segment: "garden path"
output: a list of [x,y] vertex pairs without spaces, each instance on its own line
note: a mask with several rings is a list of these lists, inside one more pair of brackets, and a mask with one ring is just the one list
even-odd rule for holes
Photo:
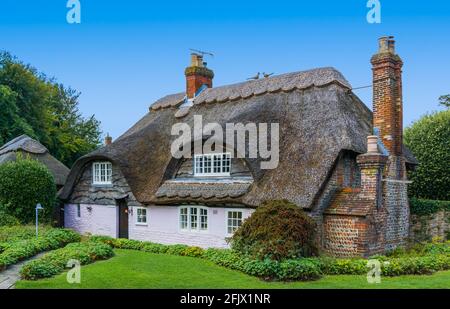
[[15,284],[19,279],[20,281],[20,271],[23,265],[28,262],[30,261],[38,258],[45,254],[47,252],[43,252],[43,253],[38,254],[31,258],[20,262],[15,264],[8,267],[3,271],[0,272],[0,289],[13,289]]

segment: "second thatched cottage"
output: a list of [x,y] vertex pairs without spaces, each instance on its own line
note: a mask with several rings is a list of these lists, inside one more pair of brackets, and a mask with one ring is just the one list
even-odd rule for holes
[[[287,199],[307,211],[317,221],[319,234],[318,243],[328,253],[338,256],[373,255],[404,244],[408,237],[409,215],[406,170],[418,163],[402,143],[402,60],[395,52],[394,41],[390,36],[379,39],[379,50],[371,59],[373,74],[373,114],[358,98],[343,75],[333,68],[322,68],[259,79],[221,87],[212,87],[213,73],[204,63],[201,55],[193,54],[191,64],[185,71],[187,87],[185,91],[164,97],[151,105],[149,113],[113,143],[109,140],[106,146],[76,161],[60,196],[65,202],[65,225],[83,233],[98,234],[171,244],[179,243],[207,247],[227,247],[226,240],[254,210],[262,201],[272,199]],[[225,128],[225,123],[279,123],[279,163],[275,169],[261,169],[262,158],[239,158],[234,155],[235,145],[225,144],[221,153],[197,153],[194,148],[191,158],[176,158],[172,155],[171,146],[176,136],[172,135],[172,126],[178,122],[193,126],[194,118],[201,115],[204,123],[217,123]],[[190,142],[198,142],[194,136]]]

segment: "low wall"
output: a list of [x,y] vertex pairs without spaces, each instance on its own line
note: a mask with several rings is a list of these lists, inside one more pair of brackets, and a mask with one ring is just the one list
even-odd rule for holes
[[442,210],[431,214],[417,215],[411,215],[410,233],[410,237],[413,242],[425,241],[429,241],[433,238],[438,237],[446,239],[450,239],[450,211]]

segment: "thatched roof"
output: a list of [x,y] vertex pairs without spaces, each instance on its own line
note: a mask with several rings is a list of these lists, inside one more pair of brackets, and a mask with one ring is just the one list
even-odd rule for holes
[[47,166],[47,167],[53,175],[57,186],[61,186],[65,184],[70,170],[62,163],[52,156],[51,156],[46,147],[45,147],[37,141],[25,135],[21,135],[0,147],[0,164],[10,161],[15,161],[19,153],[23,155],[39,161]]
[[[280,161],[278,167],[272,170],[261,170],[259,159],[245,159],[255,181],[244,194],[236,197],[227,196],[226,200],[235,200],[245,205],[256,206],[265,200],[285,198],[305,208],[310,207],[319,191],[340,152],[346,150],[362,153],[366,152],[366,137],[372,133],[372,112],[350,91],[351,87],[340,72],[332,68],[322,68],[303,72],[292,73],[228,86],[206,89],[194,100],[194,105],[179,118],[175,116],[184,100],[184,94],[177,94],[164,97],[151,106],[150,112],[111,145],[102,148],[80,159],[76,162],[60,195],[64,200],[69,198],[73,187],[86,164],[92,160],[105,159],[111,160],[119,166],[137,200],[145,204],[183,200],[180,196],[193,189],[179,188],[180,194],[175,194],[173,189],[175,185],[166,182],[176,173],[177,165],[170,152],[171,143],[176,137],[171,137],[171,128],[174,123],[181,122],[188,123],[192,128],[194,115],[203,115],[203,123],[216,122],[224,127],[224,123],[280,123]],[[163,192],[171,192],[171,198]]]

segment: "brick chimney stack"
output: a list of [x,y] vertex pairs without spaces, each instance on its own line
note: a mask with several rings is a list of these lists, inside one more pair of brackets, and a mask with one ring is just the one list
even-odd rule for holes
[[379,50],[371,59],[373,74],[373,126],[375,132],[380,138],[390,155],[398,156],[402,156],[402,133],[403,129],[402,124],[403,119],[402,112],[402,67],[403,63],[401,59],[395,52],[395,42],[392,36],[387,37],[381,37],[379,40]]
[[105,138],[104,144],[107,146],[112,144],[112,138],[108,133],[107,136]]
[[202,86],[205,85],[209,88],[213,87],[212,86],[212,80],[214,76],[213,71],[206,67],[206,63],[203,60],[203,56],[196,53],[191,53],[191,62],[190,66],[185,69],[186,83],[186,94],[189,100],[190,99],[194,98]]

